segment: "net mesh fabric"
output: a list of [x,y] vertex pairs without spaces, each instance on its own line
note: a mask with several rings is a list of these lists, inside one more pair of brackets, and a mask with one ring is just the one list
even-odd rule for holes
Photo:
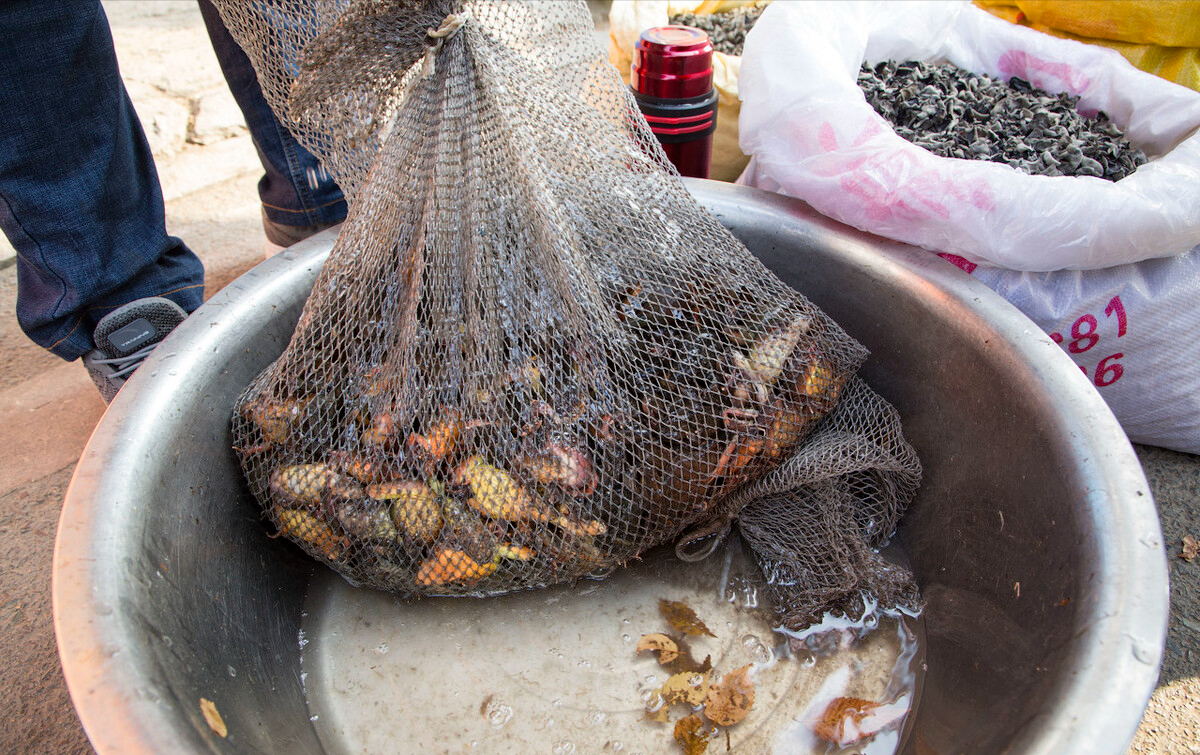
[[[872,587],[882,562],[868,550],[890,534],[920,472],[892,411],[853,377],[867,352],[815,306],[779,281],[690,196],[659,148],[597,40],[585,4],[558,2],[258,1],[217,3],[230,30],[246,50],[279,117],[326,165],[350,199],[350,212],[284,354],[250,384],[234,411],[233,436],[250,488],[280,532],[354,582],[409,595],[492,595],[606,573],[657,544],[713,537],[738,518],[793,622],[831,605],[829,579],[852,571],[843,593]],[[879,462],[874,447],[905,448],[903,471]],[[843,516],[806,541],[810,511],[829,516]]]

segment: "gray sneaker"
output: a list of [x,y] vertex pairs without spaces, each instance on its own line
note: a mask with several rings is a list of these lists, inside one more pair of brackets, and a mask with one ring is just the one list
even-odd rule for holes
[[110,402],[128,378],[165,336],[186,319],[187,313],[173,301],[159,297],[150,297],[137,300],[122,306],[105,316],[98,322],[93,334],[94,349],[83,356],[84,364],[106,403]]

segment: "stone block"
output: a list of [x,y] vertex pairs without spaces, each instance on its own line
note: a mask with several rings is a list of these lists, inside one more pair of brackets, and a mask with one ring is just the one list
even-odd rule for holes
[[127,80],[126,85],[153,154],[157,158],[174,154],[182,148],[186,140],[191,113],[188,104],[184,101],[163,95],[156,89],[148,85]]
[[246,133],[247,129],[243,115],[227,87],[223,85],[200,93],[191,98],[191,124],[188,134],[188,141],[193,144],[207,145]]

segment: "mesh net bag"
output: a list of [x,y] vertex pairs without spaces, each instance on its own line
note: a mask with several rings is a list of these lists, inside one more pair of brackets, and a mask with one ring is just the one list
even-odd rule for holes
[[681,554],[695,558],[739,519],[790,624],[798,625],[865,590],[897,600],[913,598],[907,575],[884,562],[871,550],[890,534],[920,472],[892,411],[854,377],[867,352],[815,306],[780,282],[691,197],[662,153],[597,39],[583,2],[256,1],[218,3],[224,19],[253,61],[266,95],[283,122],[324,162],[350,199],[350,212],[285,352],[249,386],[235,408],[232,431],[249,487],[278,531],[355,583],[408,595],[490,595],[604,574],[656,545],[682,540]]

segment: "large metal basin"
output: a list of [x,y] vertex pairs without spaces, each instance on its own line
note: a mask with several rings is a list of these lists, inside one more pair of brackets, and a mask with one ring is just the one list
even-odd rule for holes
[[[961,271],[924,251],[884,241],[822,218],[801,202],[729,185],[693,181],[693,193],[782,278],[814,300],[872,350],[865,378],[898,407],[926,468],[925,482],[900,532],[926,595],[927,673],[907,753],[1121,754],[1131,739],[1157,678],[1167,616],[1167,571],[1155,507],[1136,456],[1109,410],[1071,361],[1023,315]],[[184,755],[192,753],[324,753],[304,701],[297,636],[314,567],[291,546],[270,538],[240,478],[226,428],[235,396],[283,349],[334,236],[325,234],[298,245],[248,272],[205,305],[164,342],[111,405],[84,452],[65,500],[54,563],[55,624],[65,676],[84,727],[100,755]],[[218,738],[200,715],[199,699],[217,699],[230,736]]]

